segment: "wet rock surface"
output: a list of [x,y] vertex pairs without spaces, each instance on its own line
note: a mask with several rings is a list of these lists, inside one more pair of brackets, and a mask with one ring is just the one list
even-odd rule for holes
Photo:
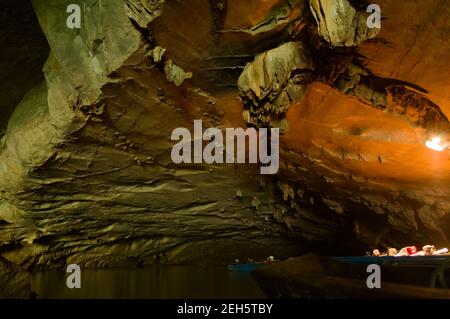
[[0,298],[29,298],[32,296],[31,287],[31,283],[30,274],[18,266],[0,257]]

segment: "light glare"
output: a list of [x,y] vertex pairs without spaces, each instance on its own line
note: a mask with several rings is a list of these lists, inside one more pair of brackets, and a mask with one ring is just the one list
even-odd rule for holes
[[442,152],[445,148],[445,146],[441,144],[441,138],[439,137],[435,137],[430,140],[429,140],[425,143],[426,147],[435,151]]

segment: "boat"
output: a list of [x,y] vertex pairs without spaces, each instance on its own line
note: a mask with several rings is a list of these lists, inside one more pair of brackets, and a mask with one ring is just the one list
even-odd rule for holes
[[239,263],[239,260],[237,259],[234,264],[231,264],[227,266],[227,267],[229,271],[244,272],[250,272],[263,266],[269,264],[276,262],[279,262],[273,256],[269,256],[266,260],[260,261],[252,261],[251,259],[246,263]]
[[241,263],[231,264],[227,267],[229,271],[246,272],[252,272],[252,271],[265,265],[263,262],[252,262],[248,263]]
[[[450,290],[444,287],[450,287],[450,256],[393,257],[326,257],[310,254],[304,256],[293,258],[257,268],[252,271],[252,276],[257,282],[267,297],[276,299],[293,298],[322,299],[368,299],[423,298],[450,299]],[[368,273],[368,265],[379,264],[381,271],[381,289],[368,289],[367,280],[371,273]]]

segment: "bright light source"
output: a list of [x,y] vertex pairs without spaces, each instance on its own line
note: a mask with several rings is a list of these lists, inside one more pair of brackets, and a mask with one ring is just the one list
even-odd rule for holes
[[441,139],[438,137],[436,137],[432,139],[432,142],[436,144],[440,144],[441,143]]
[[428,148],[436,151],[441,152],[445,150],[446,146],[444,146],[441,142],[441,138],[439,137],[435,137],[430,140],[428,140],[425,144]]

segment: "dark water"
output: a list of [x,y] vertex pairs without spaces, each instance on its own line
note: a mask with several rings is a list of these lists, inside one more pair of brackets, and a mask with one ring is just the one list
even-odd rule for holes
[[116,298],[120,299],[137,298],[178,298],[182,299],[193,298],[265,298],[255,281],[251,278],[249,273],[230,272],[224,267],[211,267],[179,266],[173,267],[131,269],[81,270],[81,289],[69,289],[66,285],[66,272],[53,272],[37,273],[32,276],[32,290],[38,293],[38,298]]

